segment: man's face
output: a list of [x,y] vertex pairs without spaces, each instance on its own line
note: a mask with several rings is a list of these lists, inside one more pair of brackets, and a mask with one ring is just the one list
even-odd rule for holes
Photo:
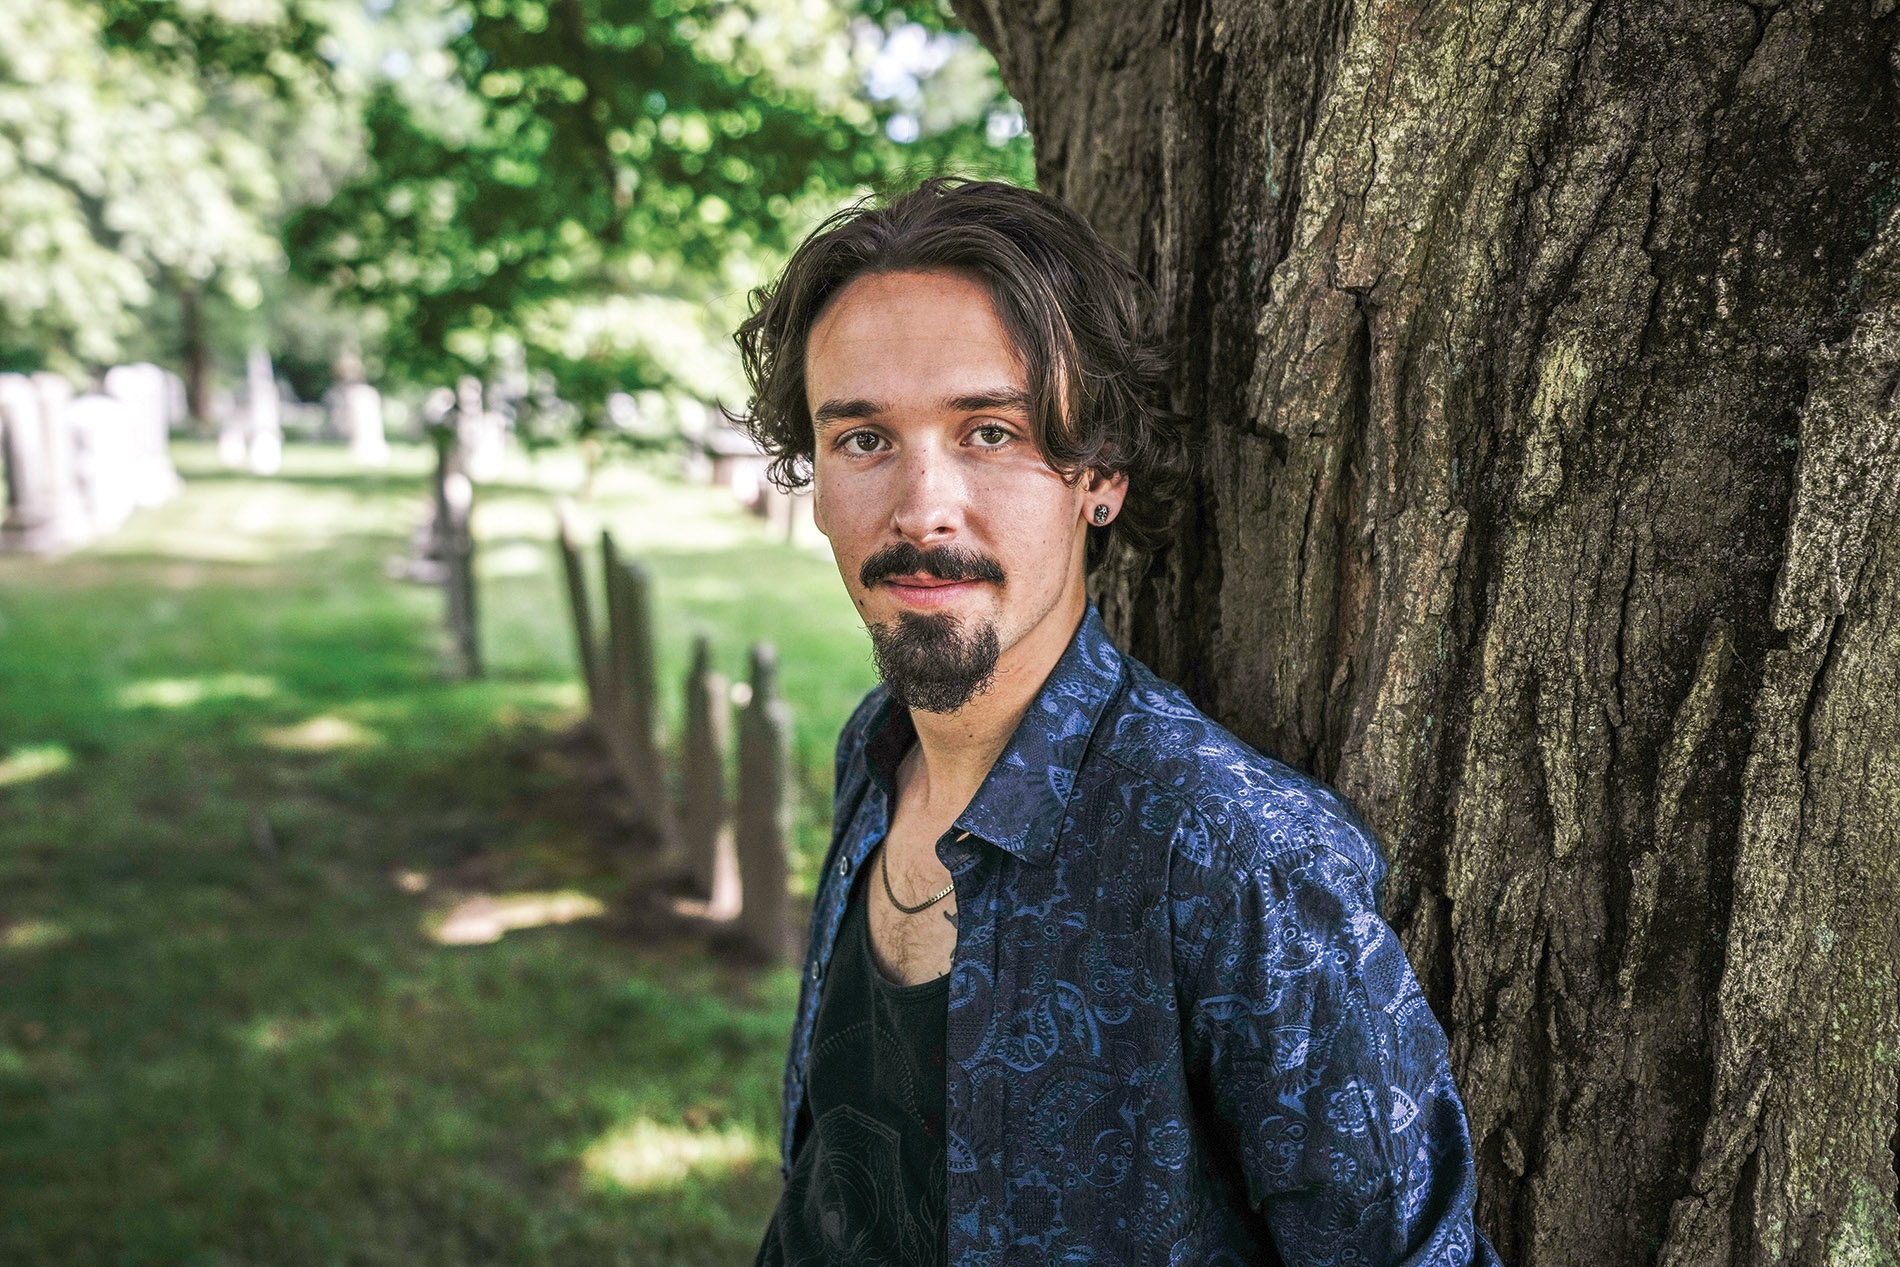
[[961,273],[903,272],[861,276],[838,294],[812,329],[806,359],[807,396],[814,421],[815,521],[829,539],[847,588],[872,634],[880,669],[901,701],[932,712],[953,713],[999,675],[1021,670],[1045,673],[1066,644],[1086,604],[1084,561],[1087,530],[1097,504],[1118,513],[1125,481],[1087,478],[1070,483],[1045,463],[1030,434],[1026,371],[982,284]]

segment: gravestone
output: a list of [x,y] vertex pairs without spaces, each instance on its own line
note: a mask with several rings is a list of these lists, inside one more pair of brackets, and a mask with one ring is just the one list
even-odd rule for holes
[[281,470],[283,446],[281,398],[268,351],[261,346],[253,346],[246,359],[248,468],[258,475],[274,475]]
[[89,535],[89,520],[77,480],[75,444],[69,411],[75,393],[66,379],[58,374],[45,371],[34,373],[31,380],[38,399],[47,488],[51,511],[43,549],[62,550],[82,544]]
[[465,469],[470,478],[478,482],[490,482],[499,475],[505,452],[505,423],[501,415],[485,408],[482,382],[473,375],[465,375],[458,382],[456,393],[456,425],[465,454]]
[[132,410],[116,397],[99,394],[80,395],[67,406],[66,415],[72,443],[74,484],[89,536],[107,534],[123,525],[135,507],[135,478],[140,455],[135,444],[135,429]]
[[608,652],[603,670],[603,693],[606,703],[598,722],[639,820],[658,838],[664,859],[673,860],[679,843],[655,730],[656,694],[648,577],[638,562],[620,559],[609,532],[602,532],[602,548],[608,620]]
[[557,543],[561,556],[576,640],[577,662],[587,689],[590,715],[598,717],[603,704],[602,673],[596,631],[586,579],[582,552],[574,531],[570,506],[563,500],[556,502]]
[[333,368],[335,380],[328,395],[333,429],[350,444],[352,458],[358,465],[379,467],[387,465],[389,454],[380,391],[365,381],[362,361],[354,347],[346,345],[338,354]]
[[111,367],[103,377],[103,392],[121,402],[131,415],[131,437],[127,473],[134,502],[143,508],[163,505],[181,490],[182,485],[169,454],[169,439],[174,417],[175,396],[172,376],[160,367],[149,362]]
[[449,428],[436,428],[433,432],[438,457],[434,476],[435,546],[442,569],[447,621],[459,675],[470,680],[483,676],[479,642],[472,528],[473,486],[462,467],[455,433]]
[[739,714],[735,840],[742,899],[738,922],[739,936],[751,950],[773,961],[783,958],[787,949],[786,926],[790,818],[788,769],[791,722],[789,707],[779,698],[776,683],[776,654],[770,643],[758,643],[751,649],[751,696]]
[[4,443],[7,513],[0,527],[0,543],[13,550],[36,551],[47,549],[53,514],[53,497],[38,393],[31,379],[22,374],[0,374],[0,442]]
[[738,875],[730,824],[724,764],[730,722],[728,681],[712,669],[709,639],[702,635],[695,637],[693,662],[686,680],[681,762],[680,839],[686,874],[694,895],[708,900],[710,916],[727,919],[738,912]]
[[359,465],[375,467],[387,466],[389,457],[382,398],[377,388],[363,381],[342,385],[339,392],[340,420],[349,439],[352,457]]

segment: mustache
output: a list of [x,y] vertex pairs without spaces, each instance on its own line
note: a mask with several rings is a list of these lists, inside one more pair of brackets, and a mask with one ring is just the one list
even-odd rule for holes
[[890,577],[921,574],[948,582],[979,581],[1002,585],[1005,581],[1003,570],[992,558],[977,551],[946,546],[923,550],[908,542],[897,542],[876,552],[866,559],[860,569],[860,583],[868,588]]

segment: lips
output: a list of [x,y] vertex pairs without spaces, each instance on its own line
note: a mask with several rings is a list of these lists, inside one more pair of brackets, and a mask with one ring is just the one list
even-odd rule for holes
[[890,585],[931,589],[972,584],[972,581],[944,579],[924,574],[912,574],[888,578],[885,583]]
[[909,574],[885,579],[881,583],[902,602],[910,606],[930,608],[944,605],[976,589],[980,582],[972,580],[950,580],[919,574]]

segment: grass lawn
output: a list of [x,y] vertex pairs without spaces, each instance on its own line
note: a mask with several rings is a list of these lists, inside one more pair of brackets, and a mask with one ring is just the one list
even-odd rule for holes
[[[613,893],[552,738],[579,713],[572,640],[551,547],[547,489],[575,484],[579,469],[561,454],[526,464],[478,500],[487,681],[460,684],[444,677],[439,592],[385,578],[423,508],[425,457],[403,449],[389,472],[364,476],[337,450],[292,447],[280,479],[224,474],[205,448],[179,446],[188,492],[112,537],[56,562],[0,557],[0,1262],[12,1266],[121,1264],[614,1264],[747,1262],[777,1193],[778,1080],[796,973],[729,969],[691,945],[641,945],[591,919],[519,929],[487,944],[444,944],[432,934],[458,903],[478,894],[560,893],[570,915]],[[777,642],[804,775],[802,887],[821,847],[831,738],[872,677],[854,615],[823,552],[776,542],[720,494],[621,469],[582,508],[653,571],[663,684],[678,684],[695,629],[714,634],[721,668],[738,676],[750,638]]]

